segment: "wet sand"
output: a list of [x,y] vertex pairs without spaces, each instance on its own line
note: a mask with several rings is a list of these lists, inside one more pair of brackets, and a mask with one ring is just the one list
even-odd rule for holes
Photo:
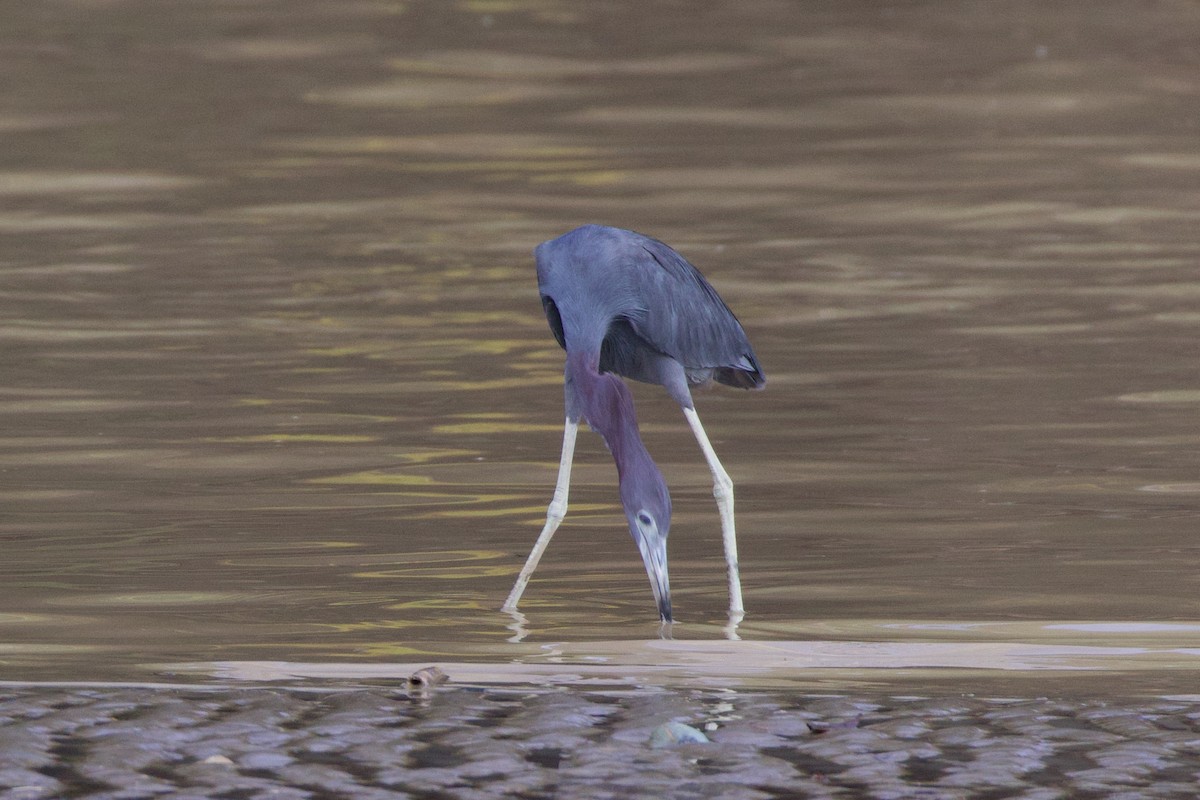
[[[985,699],[964,694],[943,696],[831,695],[644,689],[586,691],[524,687],[445,687],[414,697],[403,687],[31,686],[0,688],[0,798],[149,798],[252,797],[295,798],[513,797],[930,798],[1193,798],[1200,769],[1200,702],[1193,700],[1072,700],[1048,698]],[[672,720],[704,730],[710,742],[652,748],[653,729]]]

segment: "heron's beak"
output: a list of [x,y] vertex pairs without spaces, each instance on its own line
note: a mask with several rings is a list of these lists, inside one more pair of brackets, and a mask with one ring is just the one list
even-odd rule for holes
[[645,565],[661,620],[665,622],[673,621],[670,595],[666,543],[666,536],[637,536],[637,542]]

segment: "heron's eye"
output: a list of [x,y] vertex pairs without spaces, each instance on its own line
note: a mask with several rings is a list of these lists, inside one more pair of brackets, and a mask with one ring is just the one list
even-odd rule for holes
[[648,513],[644,511],[638,513],[637,517],[639,522],[642,526],[649,527],[654,522]]

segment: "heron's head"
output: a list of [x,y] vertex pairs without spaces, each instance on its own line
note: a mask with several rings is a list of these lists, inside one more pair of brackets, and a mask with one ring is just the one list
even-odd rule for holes
[[648,465],[638,476],[623,475],[621,483],[621,497],[633,538],[641,554],[661,618],[665,623],[673,620],[672,614],[666,546],[671,518],[671,503],[666,484],[656,466],[647,459]]

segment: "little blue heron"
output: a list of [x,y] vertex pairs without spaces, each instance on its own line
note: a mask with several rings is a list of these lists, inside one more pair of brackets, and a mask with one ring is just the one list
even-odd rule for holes
[[548,322],[559,345],[566,351],[565,378],[566,423],[558,478],[544,527],[503,608],[514,611],[541,556],[566,513],[575,439],[581,418],[602,436],[617,465],[620,496],[632,535],[640,551],[662,621],[672,621],[666,548],[672,507],[666,483],[640,438],[631,393],[619,376],[660,385],[679,403],[712,472],[728,570],[731,616],[743,613],[735,534],[733,483],[716,456],[695,410],[689,387],[714,381],[738,388],[758,389],[766,382],[746,334],[735,316],[696,268],[665,243],[627,230],[588,224],[538,246],[535,251],[539,291]]

